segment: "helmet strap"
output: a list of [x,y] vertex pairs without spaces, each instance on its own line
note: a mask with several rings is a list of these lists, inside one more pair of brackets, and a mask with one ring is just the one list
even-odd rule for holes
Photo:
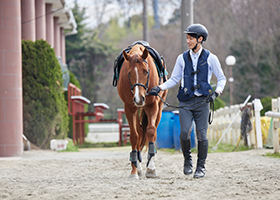
[[198,37],[196,37],[197,41],[197,43],[193,49],[192,50],[192,51],[196,50],[196,49],[198,45],[198,43],[201,43],[201,45],[203,41],[199,42],[198,39]]
[[197,48],[198,42],[192,50],[193,51]]

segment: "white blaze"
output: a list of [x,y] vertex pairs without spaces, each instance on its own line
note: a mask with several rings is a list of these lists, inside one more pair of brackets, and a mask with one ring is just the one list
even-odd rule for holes
[[[139,90],[139,86],[135,86],[135,91],[134,96],[137,103],[141,102],[140,101]],[[136,77],[136,83],[138,83],[138,74],[137,67],[135,67]]]

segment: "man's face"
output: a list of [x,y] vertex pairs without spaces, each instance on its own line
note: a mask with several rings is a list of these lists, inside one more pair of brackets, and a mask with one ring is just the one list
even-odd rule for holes
[[[196,38],[191,36],[188,34],[187,35],[187,39],[186,39],[188,46],[189,49],[193,49],[197,43],[197,39]],[[198,40],[200,42],[201,42],[203,38],[202,39],[202,35]]]
[[197,39],[196,38],[191,36],[188,34],[187,35],[187,39],[186,39],[188,46],[189,49],[193,49],[197,43]]

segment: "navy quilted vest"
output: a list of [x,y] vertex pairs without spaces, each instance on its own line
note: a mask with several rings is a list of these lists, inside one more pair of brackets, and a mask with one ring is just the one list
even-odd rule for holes
[[[208,96],[212,89],[208,82],[208,63],[207,61],[210,54],[209,50],[203,49],[198,60],[197,67],[197,71],[194,71],[192,61],[189,50],[183,53],[183,58],[185,63],[184,74],[184,87],[180,86],[177,97],[179,101],[186,101],[192,97],[194,96],[194,92],[196,88],[198,92],[204,96]],[[198,85],[194,86],[194,75],[197,74],[197,84]]]

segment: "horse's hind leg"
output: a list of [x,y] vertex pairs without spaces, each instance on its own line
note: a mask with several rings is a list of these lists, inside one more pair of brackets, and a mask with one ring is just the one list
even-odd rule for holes
[[142,176],[143,175],[142,171],[142,167],[141,162],[142,164],[142,157],[140,149],[139,151],[138,149],[137,154],[138,158],[137,169],[138,176]]

